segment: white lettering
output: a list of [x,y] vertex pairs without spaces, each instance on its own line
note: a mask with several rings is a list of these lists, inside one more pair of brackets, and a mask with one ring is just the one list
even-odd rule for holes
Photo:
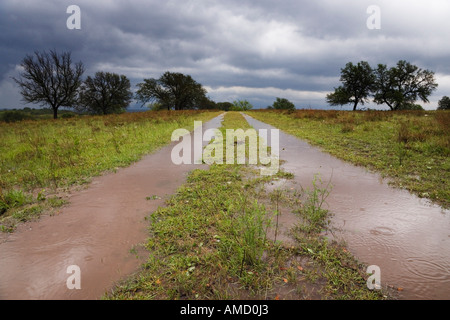
[[75,5],[70,5],[65,12],[72,15],[67,18],[66,25],[69,30],[77,29],[81,29],[81,11],[79,6]]
[[79,266],[75,265],[72,265],[67,268],[67,272],[65,272],[72,275],[67,279],[66,284],[67,288],[71,290],[75,289],[80,290],[81,288],[81,271]]
[[381,272],[380,267],[379,267],[375,265],[372,265],[368,267],[366,273],[372,274],[371,275],[367,281],[367,287],[371,290],[375,290],[373,289],[380,290],[381,288]]
[[371,30],[377,29],[377,30],[381,29],[381,11],[380,7],[375,5],[372,5],[367,8],[367,14],[370,14],[366,24],[368,29]]

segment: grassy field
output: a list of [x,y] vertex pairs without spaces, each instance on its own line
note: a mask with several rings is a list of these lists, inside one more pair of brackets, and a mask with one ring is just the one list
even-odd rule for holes
[[369,111],[362,112],[309,110],[298,110],[293,112],[273,111],[248,111],[249,115],[259,120],[270,124],[288,133],[303,139],[340,158],[376,171],[389,178],[390,183],[398,187],[407,189],[420,197],[427,198],[446,208],[450,208],[450,111],[417,111],[413,112]]
[[[281,171],[273,176],[261,176],[260,171],[247,165],[224,165],[212,164],[208,170],[194,170],[189,176],[187,181],[168,202],[166,207],[160,208],[148,216],[149,230],[149,239],[144,245],[147,258],[140,272],[116,286],[104,299],[190,299],[194,300],[215,299],[385,299],[384,292],[367,290],[364,268],[347,251],[344,247],[321,236],[321,232],[327,228],[327,211],[320,206],[328,193],[327,187],[317,182],[312,190],[288,190],[278,189],[270,191],[265,187],[273,181],[292,178],[291,174]],[[297,214],[298,220],[290,232],[295,244],[285,243],[269,237],[268,230],[278,230],[277,218],[281,213],[281,207],[290,209]],[[221,130],[225,137],[225,129],[248,128],[248,124],[239,113],[229,112],[225,116]]]
[[149,153],[170,142],[172,131],[181,127],[192,130],[194,120],[207,121],[220,113],[218,112],[182,111],[177,112],[162,111],[158,112],[126,113],[120,115],[75,117],[67,119],[31,121],[23,121],[12,123],[0,123],[0,230],[5,231],[12,231],[18,222],[37,217],[41,212],[64,205],[65,200],[57,195],[69,188],[87,183],[92,177],[117,168],[127,166],[138,160],[145,154]]

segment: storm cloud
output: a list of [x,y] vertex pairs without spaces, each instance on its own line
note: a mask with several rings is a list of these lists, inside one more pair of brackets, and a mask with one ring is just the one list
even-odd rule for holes
[[[436,109],[438,100],[444,95],[450,95],[450,45],[447,37],[450,26],[450,2],[445,0],[415,1],[390,0],[378,1],[353,0],[289,1],[247,0],[207,1],[105,1],[66,0],[23,1],[3,0],[0,5],[0,108],[23,107],[18,89],[10,78],[17,75],[21,61],[26,54],[44,50],[71,51],[74,61],[82,61],[86,67],[85,75],[91,75],[100,70],[125,74],[134,85],[146,78],[156,78],[166,71],[186,73],[204,85],[210,97],[217,102],[247,99],[257,107],[266,107],[278,97],[288,98],[298,107],[327,107],[324,96],[339,84],[340,69],[348,62],[368,61],[373,67],[382,62],[391,66],[403,58],[422,68],[434,71],[439,87],[424,107],[428,109]],[[66,11],[69,5],[78,5],[81,11],[81,30],[70,30],[65,26],[69,15]],[[372,4],[381,9],[381,30],[371,30],[365,25],[370,15],[366,10]]]

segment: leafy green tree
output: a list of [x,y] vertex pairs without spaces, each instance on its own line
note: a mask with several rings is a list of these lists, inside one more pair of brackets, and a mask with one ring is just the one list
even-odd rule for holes
[[368,62],[362,61],[355,65],[349,61],[341,71],[341,75],[340,80],[343,84],[336,89],[333,93],[328,94],[326,98],[328,103],[333,106],[349,104],[353,104],[353,110],[357,109],[358,104],[364,105],[364,103],[368,102],[370,94],[374,88],[375,78],[373,71]]
[[254,107],[246,100],[235,100],[233,103],[232,108],[231,106],[230,111],[247,111],[252,109]]
[[216,104],[218,108],[218,109],[226,111],[229,111],[230,109],[233,105],[232,103],[228,102],[220,102]]
[[285,110],[294,110],[296,109],[294,104],[290,101],[288,99],[282,98],[277,97],[276,100],[270,108],[270,109]]
[[215,102],[209,98],[205,96],[199,100],[197,104],[196,108],[200,110],[210,110],[217,109],[217,106]]
[[103,72],[97,72],[93,78],[89,76],[84,82],[80,89],[79,100],[79,105],[76,109],[94,114],[108,114],[125,112],[131,101],[133,96],[129,79],[125,75],[121,75],[113,73]]
[[137,85],[139,88],[136,93],[135,98],[143,104],[143,105],[149,102],[157,102],[167,109],[181,110],[186,109],[196,109],[206,97],[206,91],[201,84],[196,82],[191,76],[178,73],[166,72],[158,79],[144,79],[144,82]]
[[23,99],[27,103],[37,103],[43,106],[47,105],[53,110],[53,118],[57,119],[59,107],[71,107],[76,106],[78,90],[82,82],[81,78],[84,71],[84,65],[80,62],[72,66],[71,52],[64,52],[60,54],[55,51],[45,52],[40,53],[36,51],[34,56],[28,55],[22,60],[21,66],[23,70],[18,78],[12,78],[19,85]]
[[374,102],[378,104],[387,104],[391,110],[399,110],[404,109],[409,105],[413,105],[418,98],[424,102],[429,102],[428,98],[438,85],[435,81],[434,76],[434,72],[427,70],[423,70],[416,66],[404,60],[400,60],[395,67],[389,69],[383,64],[379,64],[375,72],[376,80],[374,93]]
[[438,103],[438,110],[450,110],[450,98],[446,96],[444,96]]

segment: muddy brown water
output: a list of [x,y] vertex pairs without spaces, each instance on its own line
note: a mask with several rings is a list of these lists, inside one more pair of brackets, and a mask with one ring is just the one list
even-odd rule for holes
[[[333,238],[344,240],[352,253],[364,264],[380,266],[382,287],[402,288],[398,293],[398,299],[450,299],[450,211],[415,196],[406,191],[392,187],[377,174],[340,160],[297,138],[280,131],[280,158],[286,161],[283,165],[284,170],[291,172],[295,175],[294,182],[306,188],[311,187],[311,182],[317,173],[325,183],[331,180],[332,190],[326,202],[332,216]],[[246,116],[247,121],[256,129],[275,129],[274,127]],[[287,225],[295,224],[295,217],[283,217]]]
[[[118,281],[136,271],[143,260],[137,258],[130,250],[144,241],[147,237],[145,217],[164,203],[164,199],[173,193],[186,179],[188,172],[199,165],[173,165],[170,156],[174,143],[146,157],[127,168],[94,179],[88,188],[72,195],[69,204],[58,215],[42,217],[39,221],[21,224],[15,233],[3,237],[4,242],[0,243],[0,299],[98,299]],[[330,178],[333,188],[326,202],[332,215],[333,237],[345,240],[350,251],[361,261],[368,265],[380,266],[382,285],[403,289],[399,294],[400,299],[450,299],[450,212],[404,191],[390,187],[380,176],[335,158],[296,138],[280,131],[280,158],[286,161],[282,168],[295,174],[294,183],[307,187],[318,172],[326,183]],[[66,269],[71,265],[78,265],[81,271],[81,290],[68,290],[66,282],[70,275]],[[255,128],[273,129],[273,127],[246,116],[249,123]],[[291,227],[295,222],[295,218],[284,212],[279,222]],[[221,116],[203,125],[204,129],[220,127]],[[162,199],[146,200],[155,195]],[[289,238],[279,235],[280,240]]]
[[[174,165],[171,160],[171,154],[174,142],[128,167],[117,170],[117,172],[94,178],[88,188],[72,195],[68,206],[64,207],[57,216],[44,216],[38,221],[21,224],[13,234],[4,236],[0,245],[0,299],[40,300],[49,299],[98,299],[118,281],[136,271],[143,261],[132,249],[144,242],[148,234],[145,217],[163,204],[168,195],[175,194],[177,187],[184,183],[189,172],[205,165]],[[67,268],[73,265],[79,266],[81,289],[68,289],[67,279],[75,274]],[[221,127],[222,115],[202,125],[204,129]],[[147,200],[154,195],[159,198]]]

